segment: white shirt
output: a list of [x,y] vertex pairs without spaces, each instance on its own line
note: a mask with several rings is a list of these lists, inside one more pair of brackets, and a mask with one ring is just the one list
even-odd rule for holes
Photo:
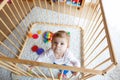
[[49,49],[44,53],[39,56],[37,60],[39,62],[46,62],[47,60],[48,63],[52,63],[61,64],[59,65],[65,64],[71,66],[81,67],[80,66],[80,61],[76,59],[72,53],[67,49],[66,52],[65,52],[63,57],[59,59],[56,59],[56,58],[52,49],[51,48]]

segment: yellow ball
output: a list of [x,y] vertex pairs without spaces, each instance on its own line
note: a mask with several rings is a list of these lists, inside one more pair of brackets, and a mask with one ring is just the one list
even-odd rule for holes
[[38,30],[37,33],[40,34],[41,34],[41,30]]

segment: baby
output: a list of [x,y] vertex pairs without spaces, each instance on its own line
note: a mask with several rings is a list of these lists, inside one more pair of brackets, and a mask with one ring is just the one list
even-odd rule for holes
[[[37,60],[38,62],[42,62],[42,59],[41,58],[45,57],[49,58],[49,59],[52,63],[61,65],[72,66],[80,67],[80,63],[79,60],[78,60],[74,57],[75,53],[74,55],[70,52],[69,48],[70,44],[70,36],[67,32],[60,30],[62,31],[59,31],[55,33],[54,33],[51,44],[51,48],[49,49],[44,53],[39,56]],[[73,76],[74,75],[78,74],[76,72],[72,72]]]

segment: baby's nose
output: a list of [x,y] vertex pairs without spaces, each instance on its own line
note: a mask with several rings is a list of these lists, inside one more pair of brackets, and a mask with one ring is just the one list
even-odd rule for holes
[[60,44],[57,44],[57,47],[60,47]]

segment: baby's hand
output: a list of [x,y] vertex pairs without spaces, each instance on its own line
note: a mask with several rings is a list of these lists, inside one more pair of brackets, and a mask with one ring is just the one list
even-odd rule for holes
[[28,71],[31,71],[34,66],[29,66]]

